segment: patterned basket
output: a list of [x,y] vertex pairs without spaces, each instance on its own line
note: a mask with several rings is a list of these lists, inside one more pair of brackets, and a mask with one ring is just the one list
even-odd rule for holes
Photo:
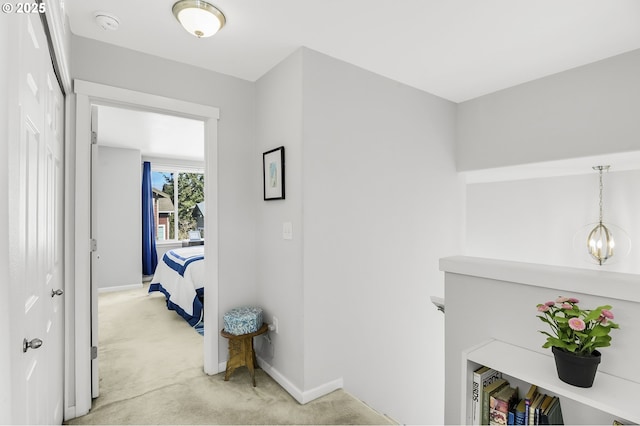
[[237,307],[224,314],[224,331],[234,335],[239,335],[253,333],[257,331],[263,325],[263,316],[262,309],[258,307]]

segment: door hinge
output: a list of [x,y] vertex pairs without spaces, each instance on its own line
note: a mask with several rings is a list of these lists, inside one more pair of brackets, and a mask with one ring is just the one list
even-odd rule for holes
[[92,131],[91,134],[91,143],[93,144],[97,144],[97,133],[94,131]]
[[97,240],[95,239],[91,239],[90,242],[90,248],[91,252],[93,252],[97,251]]
[[91,358],[92,360],[97,359],[98,355],[98,348],[96,346],[92,346],[91,349]]

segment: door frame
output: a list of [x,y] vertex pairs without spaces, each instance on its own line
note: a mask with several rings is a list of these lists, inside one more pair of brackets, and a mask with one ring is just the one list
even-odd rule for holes
[[[92,366],[91,358],[92,336],[92,305],[97,299],[97,292],[91,291],[91,251],[90,247],[91,233],[91,105],[96,103],[175,115],[200,120],[205,123],[205,198],[207,202],[207,224],[205,231],[206,280],[204,284],[205,293],[215,297],[204,297],[204,322],[215,326],[212,330],[219,328],[218,299],[218,181],[217,173],[218,155],[217,129],[219,116],[219,108],[81,80],[74,80],[76,112],[75,133],[75,179],[73,179],[75,200],[73,208],[75,217],[74,258],[73,274],[74,278],[74,320],[68,333],[75,336],[75,348],[70,347],[66,356],[75,359],[75,366],[66,370],[75,377],[67,377],[67,383],[73,383],[75,391],[75,404],[73,417],[79,417],[89,412],[92,401]],[[217,332],[204,334],[204,373],[211,375],[219,373]]]

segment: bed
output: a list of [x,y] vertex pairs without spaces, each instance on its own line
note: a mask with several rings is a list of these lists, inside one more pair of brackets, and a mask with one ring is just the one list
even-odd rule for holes
[[169,250],[158,264],[149,288],[149,293],[158,291],[165,295],[168,309],[176,311],[181,316],[193,327],[198,326],[203,320],[204,276],[205,278],[204,246],[200,245]]

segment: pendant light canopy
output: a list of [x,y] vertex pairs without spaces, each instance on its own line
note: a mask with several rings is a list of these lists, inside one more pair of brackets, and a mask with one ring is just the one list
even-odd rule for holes
[[172,11],[175,17],[185,29],[191,34],[199,38],[210,37],[220,30],[226,24],[226,19],[223,13],[211,4],[201,0],[181,0],[174,4]]
[[602,200],[603,188],[603,181],[602,179],[603,171],[608,171],[610,166],[596,166],[592,168],[599,172],[599,221],[589,234],[587,238],[587,248],[590,255],[593,259],[597,261],[599,265],[603,264],[614,255],[615,242],[613,235],[608,227],[603,222],[603,204]]

